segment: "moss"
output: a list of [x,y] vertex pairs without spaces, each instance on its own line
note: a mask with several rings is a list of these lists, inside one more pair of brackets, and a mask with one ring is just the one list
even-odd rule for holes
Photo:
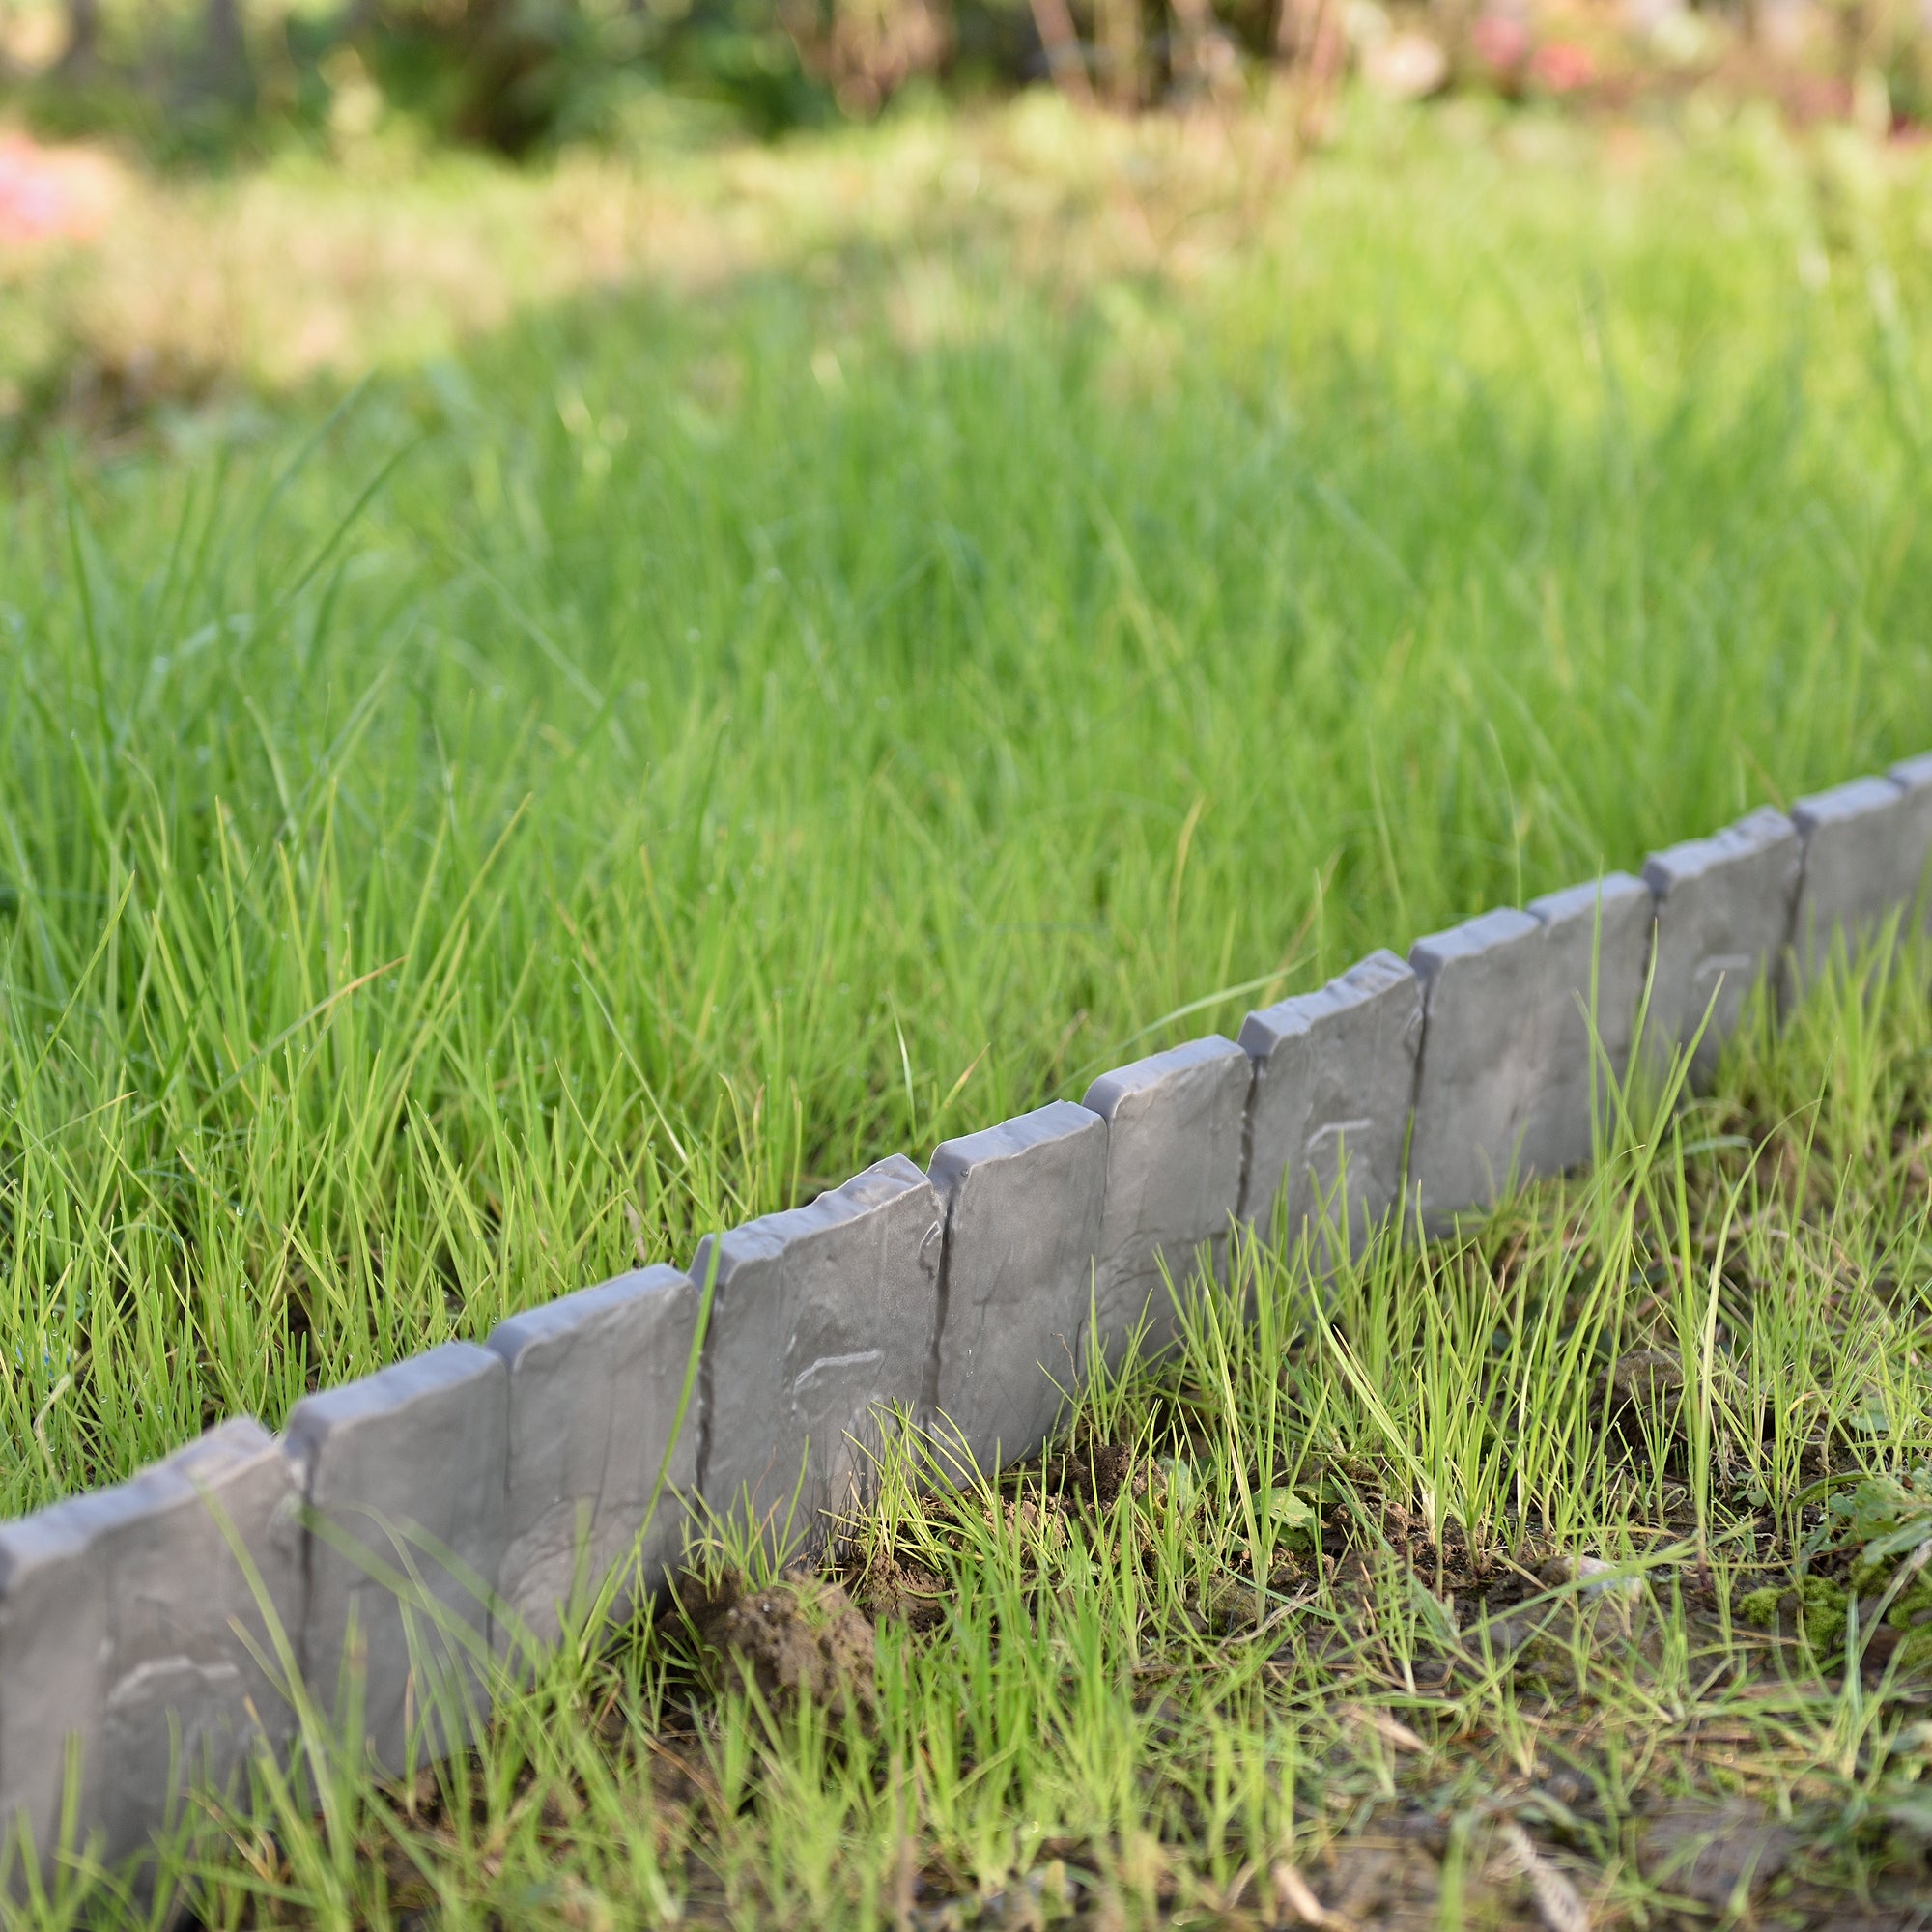
[[1799,1623],[1804,1638],[1815,1654],[1822,1658],[1834,1654],[1841,1646],[1846,1629],[1848,1596],[1844,1588],[1823,1577],[1808,1576],[1800,1581],[1796,1592]]
[[1795,1617],[1797,1629],[1818,1658],[1828,1658],[1840,1647],[1846,1630],[1848,1595],[1843,1587],[1821,1577],[1805,1576],[1791,1589],[1767,1584],[1737,1599],[1736,1607],[1743,1620],[1753,1627],[1771,1630]]
[[1900,1595],[1888,1613],[1887,1621],[1895,1628],[1906,1631],[1915,1628],[1918,1621],[1932,1612],[1932,1578],[1921,1573],[1920,1577]]

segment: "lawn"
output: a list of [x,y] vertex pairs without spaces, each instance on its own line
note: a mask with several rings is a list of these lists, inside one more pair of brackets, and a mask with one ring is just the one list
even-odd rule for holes
[[[990,1122],[1413,936],[1932,745],[1932,535],[1921,509],[1932,391],[1926,158],[1743,114],[1625,126],[1358,105],[1333,151],[1291,168],[1260,124],[1080,128],[1040,99],[972,118],[513,176],[389,157],[367,174],[139,185],[94,251],[0,283],[0,328],[20,350],[0,546],[1,1507],[14,1512],[121,1475],[236,1411],[277,1423],[298,1396],[793,1201],[883,1154]],[[1872,1022],[1856,997],[1778,1049],[1752,1041],[1676,1140],[1634,1118],[1617,1160],[1439,1254],[1385,1253],[1337,1288],[1333,1330],[1307,1327],[1292,1255],[1247,1257],[1265,1324],[1090,1397],[1077,1435],[1100,1463],[1053,1464],[1008,1506],[886,1507],[846,1582],[934,1601],[880,1622],[870,1688],[756,1711],[670,1630],[554,1664],[445,1795],[333,1787],[323,1826],[239,1838],[224,1867],[260,1914],[386,1922],[442,1897],[451,1922],[621,1924],[687,1894],[698,1919],[934,1922],[947,1890],[1025,1914],[1270,1910],[1271,1866],[1426,1788],[1435,1824],[1387,1854],[1427,1916],[1510,1910],[1491,1844],[1520,1814],[1605,1887],[1642,1887],[1630,1804],[1730,1766],[1849,1869],[1881,1861],[1900,1706],[1831,1662],[1826,1610],[1759,1633],[1733,1600],[1788,1573],[1848,1455],[1904,1474],[1923,1450],[1924,1014],[1894,984]],[[1539,1581],[1561,1631],[1484,1639],[1475,1606],[1580,1550],[1643,1569],[1642,1600]],[[1675,1355],[1675,1382],[1610,1404],[1600,1364],[1638,1342]]]
[[1711,1921],[1910,1932],[1932,1882],[1932,1407],[1926,1172],[1932,1036],[1922,946],[1909,970],[1832,984],[1781,1042],[1761,1016],[1730,1055],[1717,1093],[1666,1121],[1652,1099],[1620,1116],[1591,1174],[1548,1185],[1429,1252],[1385,1242],[1313,1296],[1303,1252],[1245,1243],[1233,1272],[1253,1325],[1196,1298],[1178,1358],[1097,1372],[1052,1452],[993,1481],[937,1494],[902,1454],[836,1565],[778,1577],[739,1548],[702,1548],[673,1605],[608,1638],[592,1622],[499,1698],[481,1749],[378,1790],[328,1747],[319,1716],[298,1782],[260,1789],[252,1817],[215,1816],[184,1833],[178,1865],[207,1924],[998,1927],[1687,1927]]

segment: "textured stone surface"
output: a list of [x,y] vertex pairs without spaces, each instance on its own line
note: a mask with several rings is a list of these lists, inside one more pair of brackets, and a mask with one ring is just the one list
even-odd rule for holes
[[[678,1411],[698,1317],[699,1292],[682,1271],[663,1265],[643,1269],[517,1315],[498,1325],[487,1345],[509,1371],[507,1496],[496,1642],[502,1650],[514,1627],[547,1642],[560,1628],[559,1606],[588,1602],[617,1566],[639,1556],[634,1583],[650,1593],[680,1556],[701,1430],[701,1395],[696,1385],[680,1428]],[[638,1600],[638,1588],[628,1581],[611,1605],[620,1616]],[[655,1492],[658,1497],[644,1543],[638,1545]]]
[[[465,1697],[481,1707],[474,1646],[490,1642],[490,1605],[503,1551],[506,1497],[508,1376],[500,1356],[469,1343],[450,1343],[350,1384],[303,1399],[290,1416],[284,1443],[310,1513],[302,1653],[306,1682],[325,1712],[335,1707],[345,1682],[344,1661],[363,1671],[363,1737],[380,1764],[392,1772],[402,1766],[407,1739],[428,1718],[425,1747],[441,1750],[457,1742],[445,1718],[462,1718]],[[346,1648],[353,1619],[356,1647]]]
[[828,1531],[825,1512],[844,1513],[868,1493],[891,1404],[915,1412],[923,1395],[935,1330],[945,1213],[927,1179],[903,1155],[893,1155],[805,1208],[773,1214],[701,1242],[689,1273],[701,1289],[717,1250],[717,1272],[704,1361],[705,1412],[698,1471],[699,1488],[712,1510],[763,1523],[770,1542],[792,1538],[813,1547]]
[[1791,936],[1802,854],[1801,835],[1783,814],[1764,807],[1710,838],[1689,840],[1649,857],[1642,873],[1657,901],[1656,955],[1644,1056],[1655,1068],[1666,1065],[1671,1052],[1699,1037],[1691,1071],[1697,1085],[1707,1084],[1749,993],[1766,973],[1777,970]]
[[1593,1086],[1598,1116],[1607,1122],[1610,1104],[1604,1072],[1621,1084],[1628,1069],[1636,1015],[1649,964],[1656,905],[1648,887],[1628,873],[1616,873],[1533,900],[1527,909],[1545,929],[1546,980],[1540,1079],[1524,1135],[1525,1172],[1551,1173],[1587,1162],[1594,1151]]
[[948,1214],[942,1287],[943,1321],[932,1398],[934,1440],[963,1445],[972,1466],[986,1472],[1039,1446],[1053,1426],[1065,1389],[1076,1387],[1083,1368],[1082,1345],[1092,1302],[1094,1259],[1098,1251],[1107,1174],[1107,1125],[1093,1111],[1057,1101],[1016,1120],[941,1145],[928,1171]]
[[1407,1185],[1424,1232],[1440,1232],[1458,1210],[1492,1201],[1516,1164],[1539,1068],[1535,1028],[1523,1023],[1542,996],[1544,973],[1543,927],[1532,915],[1512,907],[1493,911],[1415,943],[1409,959],[1425,988],[1425,1026],[1419,1060]]
[[1592,979],[1595,970],[1595,1029],[1619,1077],[1628,1062],[1634,1012],[1648,957],[1653,900],[1641,882],[1620,873],[1537,900],[1530,910],[1500,909],[1417,942],[1410,960],[1426,990],[1426,1015],[1417,1080],[1408,1183],[1425,1232],[1440,1232],[1459,1210],[1493,1204],[1509,1180],[1555,1172],[1587,1158],[1591,1151]]
[[1238,1209],[1250,1060],[1236,1043],[1212,1035],[1101,1075],[1088,1090],[1084,1104],[1109,1124],[1108,1170],[1094,1301],[1106,1359],[1118,1364],[1132,1329],[1147,1314],[1147,1350],[1156,1351],[1174,1339],[1176,1310],[1161,1269],[1163,1260],[1177,1289],[1185,1285],[1202,1243],[1212,1243],[1214,1269],[1221,1270],[1230,1221]]
[[1254,1065],[1240,1217],[1269,1234],[1276,1199],[1283,1199],[1287,1236],[1292,1243],[1311,1222],[1324,1243],[1346,1230],[1354,1245],[1391,1210],[1400,1187],[1422,1020],[1421,984],[1411,968],[1392,952],[1380,950],[1321,988],[1248,1014],[1238,1039]]
[[1822,972],[1839,945],[1855,959],[1894,911],[1906,914],[1918,897],[1932,848],[1932,761],[1915,760],[1900,769],[1904,777],[1863,778],[1799,801],[1791,815],[1804,845],[1785,987],[1786,1002],[1801,996]]
[[[1908,855],[1906,903],[1917,914],[1921,929],[1932,929],[1932,753],[1925,753],[1894,764],[1887,774],[1907,795],[1915,840],[1922,836],[1926,845],[1919,853],[1918,871],[1911,870]],[[1902,922],[1902,930],[1911,923]]]
[[197,1783],[227,1788],[259,1739],[280,1751],[293,1736],[293,1713],[233,1628],[236,1622],[272,1658],[268,1623],[234,1545],[246,1549],[274,1620],[292,1636],[298,1613],[300,1533],[290,1474],[275,1440],[252,1419],[224,1424],[129,1481],[0,1526],[0,1823],[24,1818],[44,1871],[58,1841],[68,1740],[82,1751],[75,1845],[99,1831],[101,1856],[117,1862],[141,1851],[167,1815],[171,1797]]

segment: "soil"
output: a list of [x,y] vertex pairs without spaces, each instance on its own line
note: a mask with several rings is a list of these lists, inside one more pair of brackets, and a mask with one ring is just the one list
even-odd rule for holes
[[692,1621],[711,1656],[755,1689],[776,1712],[795,1707],[801,1699],[825,1706],[836,1718],[853,1718],[872,1709],[875,1691],[874,1628],[840,1584],[797,1571],[757,1591],[749,1590],[740,1579],[726,1577],[692,1609]]

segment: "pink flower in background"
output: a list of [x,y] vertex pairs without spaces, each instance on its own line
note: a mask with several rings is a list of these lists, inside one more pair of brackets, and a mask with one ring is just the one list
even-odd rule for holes
[[1508,72],[1520,68],[1529,53],[1531,42],[1529,30],[1522,20],[1507,14],[1492,13],[1478,16],[1469,31],[1470,45],[1479,61],[1493,72]]
[[0,249],[58,239],[85,239],[97,233],[104,220],[111,183],[102,159],[81,152],[43,148],[23,135],[0,134]]
[[1530,77],[1539,85],[1554,93],[1574,92],[1588,85],[1595,79],[1595,60],[1587,48],[1572,43],[1553,42],[1537,49],[1529,63]]

